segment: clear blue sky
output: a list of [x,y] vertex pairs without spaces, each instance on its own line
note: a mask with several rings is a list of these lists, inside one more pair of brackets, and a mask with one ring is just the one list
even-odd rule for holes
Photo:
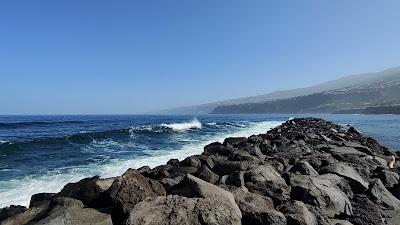
[[135,113],[267,93],[276,90],[307,86],[350,74],[376,71],[400,65],[400,0],[384,0],[286,1],[203,0],[199,1],[175,0],[107,1],[96,0],[78,1],[73,0],[25,1],[5,0],[0,2],[0,114],[50,114]]

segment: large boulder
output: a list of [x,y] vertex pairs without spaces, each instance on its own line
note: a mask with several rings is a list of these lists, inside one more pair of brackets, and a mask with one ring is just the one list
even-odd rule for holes
[[17,205],[11,205],[11,206],[0,209],[0,222],[6,219],[15,215],[23,212],[27,210],[27,208],[23,206]]
[[48,210],[50,206],[50,202],[48,200],[47,202],[43,202],[43,203],[30,208],[26,210],[16,214],[6,219],[1,222],[1,225],[21,225],[26,224],[31,221],[33,221],[37,219],[42,217]]
[[306,161],[299,161],[290,168],[288,172],[300,175],[304,175],[317,176],[319,175],[317,171]]
[[343,191],[336,186],[330,181],[316,177],[301,175],[290,177],[290,184],[292,188],[291,195],[291,199],[296,200],[302,201],[307,204],[318,207],[325,211],[328,216],[331,217],[342,214],[348,215],[352,215],[352,208],[351,203],[349,199]]
[[307,207],[303,202],[293,200],[295,201],[290,201],[283,205],[279,207],[279,210],[286,216],[288,224],[293,225],[318,225],[318,222],[316,217]]
[[234,210],[235,208],[235,213],[241,216],[241,213],[238,206],[236,204],[233,194],[217,186],[200,179],[189,174],[180,182],[180,183],[172,188],[170,194],[183,196],[191,198],[212,198],[214,199],[219,198],[224,199],[231,203]]
[[357,194],[351,200],[353,208],[353,216],[349,217],[349,221],[353,223],[355,225],[382,225],[384,224],[382,220],[382,211],[378,205],[373,202],[366,196]]
[[354,194],[351,187],[346,179],[335,174],[327,173],[328,174],[319,175],[318,177],[321,179],[328,180],[333,184],[343,191],[349,198],[351,198],[355,195]]
[[194,175],[199,178],[208,182],[214,184],[219,180],[219,176],[212,171],[208,166],[203,166],[199,168],[199,169]]
[[142,201],[135,206],[124,225],[206,225],[220,225],[224,224],[239,225],[241,217],[232,206],[234,206],[227,199],[221,198],[187,198],[182,196],[172,195],[158,197],[151,201]]
[[52,202],[56,205],[49,211],[45,217],[34,224],[35,225],[89,225],[113,225],[110,215],[102,213],[94,209],[88,208],[83,208],[83,203],[79,200],[67,198],[60,198]]
[[245,184],[249,191],[259,194],[271,197],[275,202],[279,203],[285,201],[289,198],[290,191],[290,187],[286,183],[284,179],[282,178],[278,172],[276,172],[272,166],[268,164],[258,165],[253,168],[249,170],[244,174]]
[[[132,169],[128,169],[122,176],[117,178],[113,183],[109,189],[108,193],[112,201],[114,206],[112,215],[114,220],[118,223],[122,223],[125,218],[129,215],[130,210],[134,208],[137,203],[144,200],[150,200],[158,196],[159,190],[154,189],[154,184],[152,185],[147,178],[141,175],[138,171]],[[159,189],[163,188],[161,185],[156,188]]]
[[354,168],[350,166],[345,163],[340,162],[338,163],[330,164],[330,165],[323,167],[320,171],[321,174],[331,173],[343,177],[348,180],[354,192],[358,193],[362,193],[366,190],[367,190],[369,186],[368,182],[363,179],[354,169]]
[[55,197],[55,193],[38,193],[33,195],[32,194],[29,207],[32,207],[42,203],[46,201],[49,201]]
[[286,219],[283,214],[275,210],[273,202],[271,198],[263,196],[249,192],[246,188],[242,187],[233,190],[232,193],[234,194],[236,203],[237,203],[243,215],[242,222],[243,225],[252,225],[275,224],[286,224]]
[[234,150],[234,149],[230,147],[226,147],[226,146],[218,142],[214,142],[204,147],[204,152],[201,154],[209,156],[212,155],[216,155],[227,156],[231,155]]
[[[113,182],[115,178],[101,179],[97,176],[89,178],[85,178],[75,183],[70,183],[64,186],[64,188],[55,196],[60,197],[68,197],[78,199],[82,201],[86,206],[93,205],[95,201],[100,201],[98,198],[110,187]],[[101,207],[108,202],[104,202]]]
[[370,188],[367,192],[367,194],[371,197],[372,201],[373,201],[379,205],[384,209],[389,209],[396,210],[400,209],[400,200],[398,199],[389,192],[383,184],[380,179],[375,179],[370,183]]

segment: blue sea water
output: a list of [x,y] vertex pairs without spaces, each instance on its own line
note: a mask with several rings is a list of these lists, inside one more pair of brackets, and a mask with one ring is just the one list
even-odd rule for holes
[[159,115],[155,116],[147,115],[124,115],[76,116],[0,116],[0,208],[12,204],[29,205],[30,195],[41,192],[58,192],[67,182],[75,182],[85,177],[97,175],[104,177],[110,177],[120,175],[129,168],[137,168],[144,165],[155,166],[166,163],[171,158],[183,159],[189,155],[200,154],[206,144],[216,141],[221,141],[228,136],[248,136],[265,132],[292,117],[314,116],[330,120],[344,125],[349,124],[354,126],[366,134],[375,138],[385,145],[394,150],[400,150],[400,116],[392,115],[195,115],[175,116]]

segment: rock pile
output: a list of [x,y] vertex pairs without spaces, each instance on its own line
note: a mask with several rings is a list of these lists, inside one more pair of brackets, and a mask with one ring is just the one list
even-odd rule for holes
[[231,224],[256,225],[261,224],[294,225],[369,225],[400,224],[400,189],[398,164],[392,169],[388,167],[387,160],[395,153],[382,146],[375,140],[362,134],[352,127],[347,128],[320,119],[305,118],[290,120],[264,134],[242,137],[228,138],[222,143],[213,143],[205,146],[203,154],[191,156],[181,161],[172,159],[166,164],[154,168],[144,167],[135,170],[131,168],[119,177],[104,179],[97,177],[87,178],[75,183],[67,184],[60,193],[42,193],[32,196],[30,207],[12,206],[0,210],[1,224],[55,224],[148,225],[222,225]]

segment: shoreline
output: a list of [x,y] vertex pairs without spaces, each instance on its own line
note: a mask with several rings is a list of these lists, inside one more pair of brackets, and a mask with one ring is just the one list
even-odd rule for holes
[[[60,173],[46,174],[37,178],[24,180],[23,185],[19,184],[15,185],[20,188],[14,191],[27,195],[24,186],[30,186],[40,181],[43,185],[40,190],[34,190],[22,200],[14,201],[9,204],[5,205],[0,204],[0,208],[8,206],[12,204],[28,207],[31,196],[37,193],[44,192],[59,192],[65,184],[72,182],[77,182],[85,177],[98,176],[105,179],[111,177],[119,176],[125,172],[128,168],[138,168],[147,165],[151,167],[159,166],[167,163],[169,160],[174,158],[182,160],[189,156],[202,153],[204,146],[210,143],[218,141],[222,142],[225,138],[233,136],[249,136],[255,133],[264,131],[265,132],[283,123],[285,121],[264,121],[255,123],[249,127],[236,131],[229,131],[228,133],[216,134],[204,141],[184,145],[183,147],[178,149],[159,153],[152,152],[152,154],[148,156],[142,156],[137,158],[125,159],[114,159],[111,161],[96,168],[90,165],[86,167],[79,167],[76,171],[71,174]],[[50,184],[52,178],[59,180],[67,180],[63,183]],[[45,187],[46,184],[50,186]],[[61,178],[65,176],[67,178]]]
[[[358,225],[361,217],[366,221],[390,220],[389,216],[383,213],[383,207],[388,208],[385,213],[393,213],[400,208],[400,204],[395,187],[399,186],[398,171],[387,168],[386,157],[395,153],[382,146],[372,138],[365,137],[352,127],[348,129],[321,119],[306,118],[289,120],[263,134],[246,137],[226,138],[223,143],[214,142],[206,146],[201,154],[189,156],[182,161],[171,159],[165,164],[151,168],[146,166],[136,169],[130,169],[120,176],[103,179],[98,177],[86,178],[76,183],[68,184],[58,193],[37,194],[32,196],[30,208],[16,207],[3,208],[0,214],[0,221],[11,224],[16,221],[36,224],[48,224],[55,219],[62,219],[68,213],[83,225],[88,218],[100,220],[99,224],[142,224],[146,219],[142,217],[149,213],[158,217],[146,224],[166,224],[184,220],[190,224],[198,224],[201,217],[203,224],[254,224],[273,220],[275,224],[284,224],[294,220],[300,222],[306,220],[312,224],[331,224],[337,220],[349,221]],[[372,215],[359,215],[355,213],[363,207],[357,201],[365,197],[376,209],[372,208]],[[164,212],[163,207],[189,214],[185,217],[172,217]],[[378,202],[375,195],[384,195],[386,202]],[[397,182],[385,178],[389,175],[397,177]],[[186,211],[181,207],[192,207],[192,210]],[[323,184],[328,184],[333,188],[326,189]],[[332,198],[328,202],[322,195]],[[207,205],[216,206],[207,210]],[[376,188],[384,191],[377,193]],[[254,200],[248,202],[249,197]]]

